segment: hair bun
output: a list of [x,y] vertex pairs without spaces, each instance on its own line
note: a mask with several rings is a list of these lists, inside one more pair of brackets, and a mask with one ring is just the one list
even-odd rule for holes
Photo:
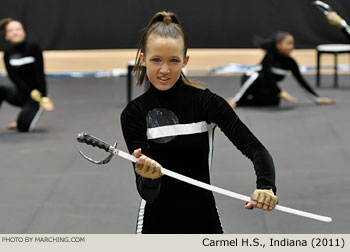
[[167,24],[173,23],[172,22],[172,18],[167,12],[166,15],[163,16],[163,20],[162,21]]
[[151,23],[163,22],[163,23],[167,24],[176,23],[174,24],[179,24],[179,22],[175,14],[171,12],[162,11],[155,14],[153,18]]

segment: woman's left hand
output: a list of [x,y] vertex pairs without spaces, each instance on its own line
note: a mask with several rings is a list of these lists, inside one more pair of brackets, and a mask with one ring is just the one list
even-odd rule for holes
[[246,203],[245,208],[249,210],[253,209],[254,208],[260,208],[260,209],[269,211],[273,210],[278,202],[278,198],[271,189],[256,189],[251,196],[251,201]]
[[318,104],[335,104],[335,100],[334,100],[330,98],[324,97],[320,97],[318,100]]
[[36,89],[35,89],[31,91],[30,95],[33,100],[39,103],[40,107],[44,109],[44,110],[51,111],[54,109],[54,105],[52,101],[49,97],[46,96],[42,97],[42,95],[40,91]]
[[237,106],[237,105],[233,97],[230,97],[226,98],[226,100],[231,107],[234,108]]

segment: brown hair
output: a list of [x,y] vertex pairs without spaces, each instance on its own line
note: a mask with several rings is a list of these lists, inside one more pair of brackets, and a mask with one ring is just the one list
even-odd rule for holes
[[254,37],[253,41],[254,45],[265,50],[273,50],[276,48],[276,44],[280,42],[286,38],[287,36],[291,36],[293,35],[288,32],[280,31],[276,33],[271,37],[269,38],[264,38],[257,36]]
[[[158,12],[153,16],[143,32],[139,43],[135,61],[135,66],[133,70],[137,80],[137,85],[141,85],[148,80],[146,72],[146,67],[142,65],[140,54],[143,53],[145,56],[147,40],[151,34],[162,37],[170,37],[176,39],[180,37],[184,40],[184,57],[186,57],[188,47],[187,40],[184,33],[183,29],[180,24],[179,20],[175,14],[171,12],[161,11],[163,12]],[[198,84],[187,79],[183,72],[181,72],[181,76],[185,84],[192,85]]]
[[6,18],[0,19],[0,34],[2,35],[6,35],[6,28],[9,23],[14,21],[18,22],[22,24],[21,22],[15,19],[8,17]]
[[6,28],[9,23],[13,21],[17,21],[11,18],[4,18],[0,20],[0,33],[1,35],[5,35],[6,33]]

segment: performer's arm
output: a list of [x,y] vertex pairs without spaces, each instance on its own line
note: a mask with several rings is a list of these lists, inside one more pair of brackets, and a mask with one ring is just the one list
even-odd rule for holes
[[36,86],[37,88],[40,92],[42,96],[47,96],[47,92],[45,76],[44,69],[44,63],[43,59],[42,50],[37,45],[33,45],[32,51],[33,49],[33,55],[35,59],[35,73],[34,73],[36,77]]
[[298,66],[294,59],[290,58],[289,59],[289,67],[292,72],[293,75],[297,81],[300,86],[305,90],[307,95],[316,103],[321,104],[333,104],[334,102],[335,101],[331,99],[326,97],[320,97],[316,92],[306,81],[301,74]]
[[[130,153],[134,153],[134,156],[139,157],[141,153],[136,153],[135,150],[141,149],[142,153],[146,156],[150,157],[149,146],[147,142],[145,121],[140,120],[141,116],[137,106],[135,103],[131,102],[127,107],[121,114],[121,123],[124,139],[127,145],[128,149]],[[161,178],[156,179],[148,178],[142,176],[138,174],[135,170],[135,164],[133,164],[135,174],[136,178],[136,183],[137,189],[140,195],[144,200],[149,201],[154,201],[158,196],[160,190],[161,182]]]
[[262,144],[243,123],[232,109],[223,98],[210,92],[209,90],[205,90],[201,98],[202,99],[201,104],[203,103],[202,112],[209,121],[218,125],[219,127],[235,146],[246,156],[252,161],[257,178],[257,188],[262,189],[271,189],[276,193],[275,178],[275,170],[272,158],[266,148]]

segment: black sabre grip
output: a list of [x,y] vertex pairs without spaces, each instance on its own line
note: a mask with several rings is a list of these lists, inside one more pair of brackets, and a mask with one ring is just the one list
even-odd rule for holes
[[81,143],[86,143],[84,144],[90,145],[94,147],[97,147],[106,151],[107,152],[111,151],[110,150],[110,147],[111,145],[93,136],[83,132],[79,134],[78,133],[77,141]]

